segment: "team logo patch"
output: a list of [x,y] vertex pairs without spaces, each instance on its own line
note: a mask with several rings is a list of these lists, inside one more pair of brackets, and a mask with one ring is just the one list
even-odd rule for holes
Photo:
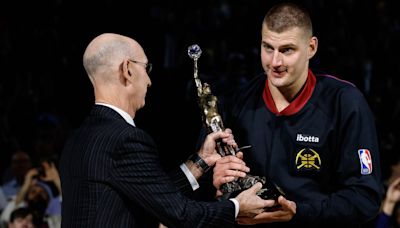
[[367,175],[372,173],[373,166],[372,165],[372,160],[370,151],[367,149],[359,149],[358,152],[359,157],[360,161],[361,169],[361,174],[363,175]]
[[314,150],[309,148],[306,148],[302,149],[297,153],[295,162],[296,166],[296,169],[300,171],[301,170],[320,170],[321,166],[321,160],[319,154]]

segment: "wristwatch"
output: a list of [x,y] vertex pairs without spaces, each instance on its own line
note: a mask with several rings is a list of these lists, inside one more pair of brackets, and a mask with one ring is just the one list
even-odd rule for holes
[[192,154],[189,158],[189,160],[190,160],[198,167],[203,170],[203,173],[205,173],[212,167],[208,166],[208,164],[196,153]]

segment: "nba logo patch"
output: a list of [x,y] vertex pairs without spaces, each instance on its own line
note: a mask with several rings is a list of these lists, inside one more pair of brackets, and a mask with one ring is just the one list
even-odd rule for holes
[[361,166],[361,174],[363,175],[367,175],[372,173],[372,160],[370,151],[367,149],[359,149],[358,152],[359,157]]

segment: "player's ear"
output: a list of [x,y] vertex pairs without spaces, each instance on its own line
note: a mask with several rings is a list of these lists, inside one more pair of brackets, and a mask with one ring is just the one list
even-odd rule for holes
[[312,36],[309,42],[308,54],[308,58],[310,59],[316,54],[318,47],[318,41],[317,37],[313,36],[313,38]]

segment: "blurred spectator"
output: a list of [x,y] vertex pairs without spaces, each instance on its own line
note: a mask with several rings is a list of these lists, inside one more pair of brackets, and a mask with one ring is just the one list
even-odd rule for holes
[[13,155],[11,159],[10,176],[8,177],[3,177],[4,180],[6,180],[2,187],[3,189],[4,195],[6,196],[7,200],[11,200],[19,191],[24,181],[25,176],[28,171],[31,167],[32,166],[30,156],[26,152],[21,150],[17,150]]
[[400,192],[400,177],[396,177],[398,178],[394,180],[390,184],[386,192],[386,195],[384,200],[382,204],[381,211],[378,217],[377,222],[376,228],[396,228],[400,227]]
[[8,224],[8,228],[33,228],[37,227],[34,224],[34,213],[29,208],[21,207],[23,208],[19,208],[13,211],[10,216],[10,220]]
[[[25,177],[25,180],[16,198],[8,203],[1,215],[1,220],[7,222],[9,221],[11,212],[17,208],[23,207],[27,207],[33,211],[38,220],[37,225],[48,227],[60,227],[61,217],[61,195],[55,196],[49,184],[50,183],[54,185],[57,189],[57,193],[61,193],[60,186],[60,180],[59,175],[54,163],[44,161],[39,168],[33,168],[28,171]],[[54,226],[50,226],[50,220],[52,224],[56,223]]]

